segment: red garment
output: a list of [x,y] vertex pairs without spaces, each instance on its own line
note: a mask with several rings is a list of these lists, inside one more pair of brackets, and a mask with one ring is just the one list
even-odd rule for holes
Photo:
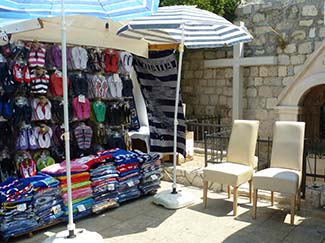
[[[80,173],[71,175],[71,182],[72,184],[76,184],[84,181],[89,181],[90,179],[90,177],[89,172],[82,172],[84,173]],[[66,176],[60,176],[56,178],[60,181],[60,184],[67,184],[67,180]]]
[[104,68],[104,71],[108,73],[117,73],[118,71],[118,66],[120,57],[119,52],[112,50],[107,50],[107,49],[102,52],[102,60]]
[[[60,72],[55,72],[51,75],[50,80],[50,90],[52,95],[55,96],[63,96],[63,82],[62,73]],[[67,80],[68,82],[68,86],[69,84],[69,80]]]

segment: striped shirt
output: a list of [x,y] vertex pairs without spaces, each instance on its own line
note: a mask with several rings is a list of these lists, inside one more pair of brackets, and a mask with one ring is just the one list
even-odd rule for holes
[[44,94],[46,94],[48,90],[49,80],[49,74],[48,76],[46,69],[41,75],[37,75],[36,72],[36,70],[32,70],[31,75],[31,93]]
[[29,67],[44,67],[45,63],[45,58],[46,52],[45,48],[41,48],[41,47],[37,49],[31,48],[28,57],[28,61]]

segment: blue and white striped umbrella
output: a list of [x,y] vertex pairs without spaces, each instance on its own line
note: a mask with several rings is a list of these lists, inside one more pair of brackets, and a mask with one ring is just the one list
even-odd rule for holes
[[[83,14],[92,15],[101,18],[109,18],[115,20],[131,19],[143,16],[151,15],[152,13],[156,12],[159,4],[159,0],[93,0],[64,0],[65,10],[65,15],[78,14]],[[61,11],[61,0],[0,0],[0,16],[4,19],[28,19],[42,17],[51,17],[60,15]]]
[[182,43],[182,32],[184,32],[183,38],[184,44],[187,48],[211,48],[223,46],[231,46],[243,42],[250,42],[253,38],[246,28],[235,25],[228,21],[224,18],[208,11],[199,9],[194,6],[172,6],[168,7],[160,7],[156,13],[156,14],[146,17],[138,18],[131,21],[120,29],[117,34],[129,38],[140,39],[144,39],[152,43]]
[[244,42],[249,42],[253,39],[247,29],[233,24],[222,17],[207,11],[199,9],[194,6],[172,6],[168,7],[159,7],[157,13],[151,16],[134,19],[120,29],[117,34],[124,37],[136,39],[144,39],[152,43],[180,43],[179,51],[180,53],[179,57],[174,116],[174,135],[173,158],[173,179],[172,194],[167,194],[161,193],[156,195],[154,200],[161,201],[157,204],[161,204],[169,208],[175,208],[179,207],[180,203],[184,206],[192,203],[192,199],[184,194],[172,197],[171,195],[176,195],[176,174],[177,128],[178,121],[177,120],[179,97],[180,83],[184,45],[189,48],[212,48],[224,46],[230,46]]

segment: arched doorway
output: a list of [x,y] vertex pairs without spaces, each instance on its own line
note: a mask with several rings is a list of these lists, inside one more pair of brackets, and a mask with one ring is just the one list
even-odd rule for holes
[[315,86],[308,91],[301,99],[298,106],[302,107],[302,113],[300,118],[299,116],[299,120],[305,121],[306,125],[305,130],[305,137],[309,139],[317,140],[321,140],[325,141],[325,84],[321,85]]

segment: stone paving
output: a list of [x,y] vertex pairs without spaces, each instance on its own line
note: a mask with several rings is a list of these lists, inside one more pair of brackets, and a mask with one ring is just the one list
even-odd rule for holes
[[[177,189],[189,191],[195,196],[195,203],[188,207],[176,210],[169,210],[152,203],[152,195],[123,204],[119,208],[111,210],[99,215],[94,215],[76,222],[77,228],[85,228],[90,231],[96,231],[102,235],[105,242],[134,243],[145,243],[149,242],[162,243],[189,243],[194,242],[207,243],[224,242],[228,243],[241,242],[266,242],[303,243],[308,242],[325,243],[325,211],[310,210],[305,208],[298,212],[294,226],[289,224],[290,217],[288,205],[275,205],[279,208],[270,207],[268,201],[260,200],[258,204],[257,219],[253,221],[250,210],[252,206],[249,202],[247,197],[239,197],[238,217],[232,217],[232,199],[226,199],[226,193],[209,192],[208,208],[202,209],[202,190],[195,187],[188,187],[180,185]],[[10,242],[29,243],[41,242],[55,233],[66,229],[66,225],[62,224],[36,232],[32,238],[22,237],[10,240]],[[162,190],[170,189],[171,183],[162,181]]]

